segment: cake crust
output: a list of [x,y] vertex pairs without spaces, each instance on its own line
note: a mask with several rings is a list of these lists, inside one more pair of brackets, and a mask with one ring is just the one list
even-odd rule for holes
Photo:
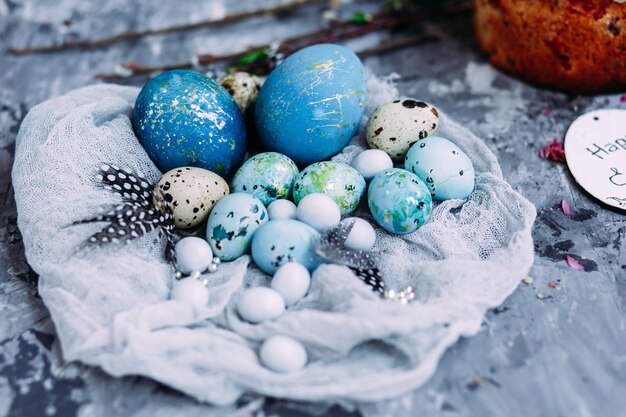
[[626,90],[626,3],[609,0],[476,0],[475,23],[478,42],[482,49],[487,53],[492,64],[504,71],[539,86],[574,93],[595,93]]

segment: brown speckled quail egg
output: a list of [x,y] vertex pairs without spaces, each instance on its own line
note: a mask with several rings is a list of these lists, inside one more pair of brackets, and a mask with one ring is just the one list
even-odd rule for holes
[[166,172],[155,186],[153,199],[155,206],[161,208],[168,207],[172,212],[176,227],[183,229],[193,228],[201,224],[208,216],[214,205],[223,197],[229,194],[229,187],[225,180],[211,171],[195,167],[181,167]]
[[242,113],[243,113],[254,104],[263,83],[260,77],[244,72],[238,72],[225,76],[220,82],[221,86],[225,88],[231,95],[237,104]]
[[402,160],[411,146],[419,140],[431,135],[436,131],[439,121],[439,114],[436,108],[425,102],[408,98],[394,101],[381,106],[373,112],[366,127],[366,139],[371,148],[383,150],[394,160]]

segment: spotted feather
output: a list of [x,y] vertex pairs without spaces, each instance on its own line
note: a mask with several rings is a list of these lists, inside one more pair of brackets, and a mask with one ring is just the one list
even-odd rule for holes
[[354,272],[357,277],[372,288],[372,290],[384,297],[385,292],[385,283],[379,269],[376,264],[375,256],[369,252],[346,249],[345,242],[355,222],[342,222],[338,226],[323,233],[316,251],[318,255],[328,262],[334,263],[347,266]]
[[122,242],[128,242],[156,230],[160,233],[164,233],[168,240],[168,257],[171,257],[171,248],[173,244],[173,235],[174,223],[172,213],[166,208],[158,208],[154,206],[152,197],[153,193],[153,185],[140,173],[134,173],[127,169],[123,169],[111,164],[102,164],[95,178],[98,186],[117,194],[122,198],[122,203],[95,217],[75,222],[75,224],[102,222],[107,223],[100,231],[87,238],[87,244],[102,244]]

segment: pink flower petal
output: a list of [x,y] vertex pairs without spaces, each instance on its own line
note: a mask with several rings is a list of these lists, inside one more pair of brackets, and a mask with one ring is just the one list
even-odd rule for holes
[[625,101],[626,103],[626,94],[623,94],[620,99],[620,102],[624,103]]
[[569,266],[574,269],[579,270],[584,270],[584,266],[579,263],[576,259],[569,255],[566,256],[566,261]]
[[571,210],[567,200],[563,199],[561,203],[561,207],[563,212],[566,216],[570,216],[571,214]]
[[546,159],[551,160],[557,162],[565,162],[565,153],[563,148],[563,144],[554,139],[553,141],[546,145],[540,150],[539,155],[542,159]]

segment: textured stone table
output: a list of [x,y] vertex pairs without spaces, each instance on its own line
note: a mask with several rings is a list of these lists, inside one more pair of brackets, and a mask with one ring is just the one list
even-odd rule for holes
[[[460,340],[443,358],[435,375],[423,388],[396,401],[372,405],[362,412],[368,416],[520,416],[617,417],[626,415],[626,338],[624,307],[626,302],[626,252],[621,245],[626,233],[626,216],[600,206],[577,187],[565,166],[539,159],[538,150],[555,137],[561,140],[570,122],[587,110],[603,108],[626,108],[619,95],[578,98],[535,89],[494,71],[479,53],[473,39],[470,13],[449,20],[414,24],[439,36],[439,41],[367,58],[366,64],[377,74],[399,73],[399,92],[433,102],[481,136],[498,156],[507,180],[537,206],[538,216],[534,229],[536,260],[528,280],[501,306],[487,314],[483,332],[470,339]],[[114,379],[94,369],[62,362],[52,323],[36,292],[36,274],[28,269],[22,251],[10,181],[13,145],[22,118],[36,103],[92,82],[95,72],[111,72],[118,62],[135,61],[147,64],[186,62],[195,53],[223,54],[313,30],[321,26],[320,6],[310,6],[278,17],[260,16],[230,25],[143,38],[93,50],[74,50],[17,57],[3,53],[7,46],[49,45],[64,38],[90,39],[130,30],[140,30],[204,20],[281,1],[209,1],[151,2],[143,0],[95,2],[28,0],[0,0],[0,242],[0,416],[169,416],[224,415],[227,411],[211,409],[152,381],[141,378]],[[323,414],[319,406],[256,399],[239,410],[239,415],[304,415]],[[347,44],[357,50],[376,45],[385,35],[373,34]],[[564,262],[568,253],[584,264],[585,271],[575,271]],[[359,2],[346,10],[374,10],[376,2]],[[568,199],[574,213],[567,218],[560,210],[561,199]],[[356,414],[334,406],[331,415],[342,416]],[[141,84],[144,80],[135,78],[130,83]]]

